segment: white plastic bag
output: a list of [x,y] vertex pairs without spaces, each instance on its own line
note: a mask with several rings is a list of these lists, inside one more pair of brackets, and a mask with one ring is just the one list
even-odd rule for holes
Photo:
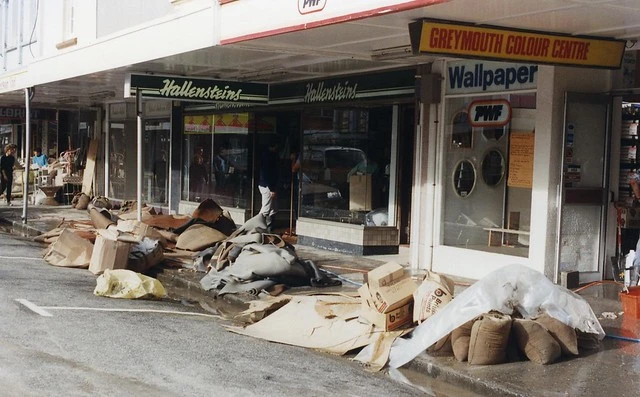
[[417,327],[404,343],[394,343],[391,349],[389,366],[397,368],[410,361],[444,336],[466,322],[482,314],[495,310],[505,314],[512,314],[515,309],[527,319],[545,312],[562,322],[584,332],[596,334],[600,340],[604,338],[605,333],[590,306],[583,298],[563,287],[554,284],[541,273],[522,265],[508,265],[489,274],[468,288],[440,310]]

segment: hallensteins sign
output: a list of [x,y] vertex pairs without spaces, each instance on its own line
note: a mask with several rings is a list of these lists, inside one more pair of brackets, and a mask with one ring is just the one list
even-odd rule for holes
[[136,96],[136,90],[140,90],[140,94],[144,97],[197,102],[210,102],[236,104],[267,105],[269,98],[269,88],[267,84],[205,79],[188,78],[176,76],[166,76],[139,74],[128,74],[125,79],[125,97]]

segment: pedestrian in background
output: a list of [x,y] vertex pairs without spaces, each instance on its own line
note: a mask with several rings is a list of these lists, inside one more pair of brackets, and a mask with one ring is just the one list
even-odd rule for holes
[[48,160],[47,156],[43,153],[41,148],[37,148],[34,150],[34,154],[32,159],[32,163],[35,169],[36,168],[43,168],[47,166],[48,164]]
[[279,165],[278,148],[279,144],[277,138],[272,138],[266,148],[262,148],[259,157],[259,171],[258,188],[262,197],[262,204],[260,212],[265,218],[268,232],[272,232],[272,226],[273,218],[277,211],[277,195],[276,191],[279,180]]
[[5,194],[7,205],[11,206],[11,196],[13,177],[13,172],[15,165],[15,155],[17,146],[14,144],[7,144],[4,149],[4,154],[0,158],[0,170],[1,174],[0,189],[0,195],[6,190],[6,194]]
[[204,198],[208,184],[208,177],[203,158],[200,154],[195,154],[191,165],[189,168],[189,179],[191,195],[190,199],[200,202]]

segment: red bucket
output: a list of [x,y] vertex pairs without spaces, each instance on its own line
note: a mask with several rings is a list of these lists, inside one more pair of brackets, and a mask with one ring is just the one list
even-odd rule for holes
[[636,319],[640,319],[640,287],[630,287],[628,293],[622,292],[619,293],[620,298],[622,303],[622,307],[625,316],[631,317]]

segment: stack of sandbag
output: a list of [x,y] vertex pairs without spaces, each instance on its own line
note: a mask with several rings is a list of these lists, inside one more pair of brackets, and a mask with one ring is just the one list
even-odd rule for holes
[[[523,357],[539,364],[549,364],[557,361],[563,356],[575,356],[579,354],[579,347],[580,343],[575,329],[567,325],[545,313],[530,319],[516,318],[497,312],[491,312],[476,318],[456,328],[450,335],[453,353],[457,360],[479,365],[497,364]],[[585,350],[593,347],[586,343],[582,346]]]

